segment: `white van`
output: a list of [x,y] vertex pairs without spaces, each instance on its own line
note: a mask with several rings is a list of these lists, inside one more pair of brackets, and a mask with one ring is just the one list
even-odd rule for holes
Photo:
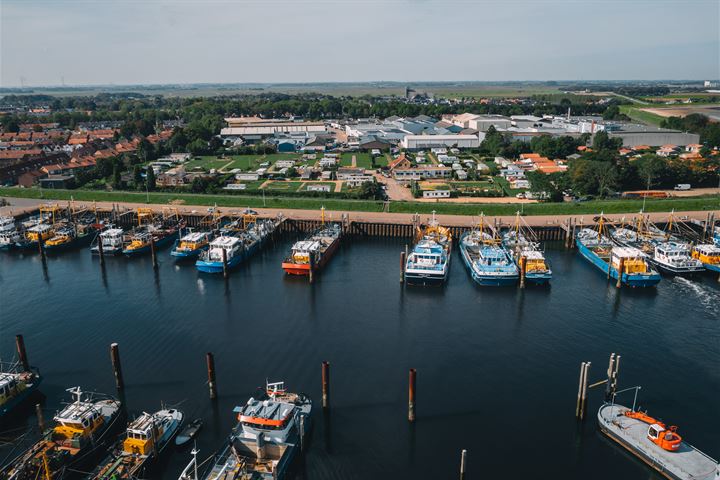
[[679,191],[684,191],[691,190],[691,185],[689,184],[677,184],[674,188],[674,190]]

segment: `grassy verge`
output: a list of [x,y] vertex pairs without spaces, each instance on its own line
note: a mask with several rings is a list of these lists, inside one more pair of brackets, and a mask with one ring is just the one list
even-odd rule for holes
[[[290,209],[317,209],[324,205],[329,210],[378,212],[383,211],[383,202],[376,201],[331,199],[325,198],[287,198],[266,196],[265,200],[261,196],[239,195],[216,195],[165,193],[154,192],[149,194],[149,203],[158,204],[167,204],[171,202],[181,202],[188,205],[235,207],[259,207]],[[642,208],[643,200],[596,200],[587,202],[569,203],[526,204],[521,208],[525,215],[559,215],[563,214],[578,215],[596,214],[602,211],[608,214],[623,213],[635,213]],[[0,188],[0,196],[53,200],[92,201],[146,203],[146,194],[131,192],[113,192],[78,190],[50,190],[12,188]],[[390,211],[400,213],[429,213],[434,210],[442,214],[476,215],[482,212],[488,215],[512,215],[522,207],[518,204],[479,204],[403,202],[391,203]],[[716,196],[654,200],[647,199],[645,211],[654,212],[720,210],[720,199]]]

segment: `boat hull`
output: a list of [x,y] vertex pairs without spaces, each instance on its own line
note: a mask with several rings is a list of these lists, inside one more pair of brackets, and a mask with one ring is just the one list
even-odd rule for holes
[[526,274],[525,281],[532,285],[547,285],[551,281],[552,277],[552,273],[544,273],[540,274]]
[[[319,271],[323,269],[335,253],[340,242],[340,238],[338,236],[325,251],[318,261],[314,266],[313,271]],[[305,276],[309,275],[310,271],[310,264],[297,264],[289,262],[283,262],[282,267],[285,272],[290,275]]]
[[[205,273],[211,273],[215,274],[224,272],[223,262],[211,262],[200,260],[198,260],[195,265],[198,271]],[[238,255],[227,260],[227,268],[231,269],[239,265],[243,260],[244,255]]]
[[66,251],[81,247],[86,246],[90,244],[94,236],[92,234],[88,234],[82,236],[76,237],[70,241],[55,245],[46,243],[45,242],[44,247],[45,251],[49,253]]
[[[123,250],[122,247],[113,248],[105,247],[103,249],[103,255],[109,255],[111,256],[118,255],[122,254]],[[99,249],[96,245],[90,249],[92,255],[100,255]]]
[[[582,256],[600,270],[610,276],[610,278],[618,280],[618,270],[611,268],[609,263],[605,261],[587,247],[578,239],[576,245]],[[638,287],[643,288],[656,286],[660,282],[661,278],[659,274],[647,274],[649,275],[623,273],[621,283],[631,287]]]
[[466,267],[474,282],[481,286],[498,287],[502,287],[515,286],[519,280],[519,274],[496,275],[484,275],[476,271],[473,267],[473,263],[465,248],[461,244],[460,249],[461,256]]
[[[151,252],[151,245],[147,244],[139,248],[133,249],[132,250],[124,248],[122,251],[122,254],[128,257],[140,256]],[[158,249],[163,247],[169,244],[173,239],[173,235],[172,234],[163,237],[155,241],[155,248]]]
[[407,284],[412,285],[433,286],[444,285],[447,280],[447,271],[442,273],[423,273],[409,272],[405,271],[405,280]]
[[1,406],[0,407],[0,421],[6,418],[6,415],[12,412],[12,410],[21,405],[35,392],[36,392],[39,387],[41,381],[41,377],[36,377],[34,383],[31,385],[26,387],[24,390]]
[[194,250],[190,250],[178,251],[177,249],[173,249],[169,254],[177,260],[184,260],[194,259],[198,258],[203,251],[207,250],[208,246],[205,246]]

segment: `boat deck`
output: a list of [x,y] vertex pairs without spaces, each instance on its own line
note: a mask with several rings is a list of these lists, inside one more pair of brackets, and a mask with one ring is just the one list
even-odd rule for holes
[[668,478],[676,479],[713,480],[719,467],[717,462],[692,446],[683,441],[677,451],[667,451],[654,444],[647,436],[648,424],[639,420],[628,417],[623,414],[631,409],[620,405],[607,404],[602,406],[598,412],[598,419],[600,426],[607,434]]

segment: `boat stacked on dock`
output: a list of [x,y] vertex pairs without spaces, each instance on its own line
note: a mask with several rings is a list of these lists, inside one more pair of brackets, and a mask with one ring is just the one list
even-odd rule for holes
[[481,216],[477,228],[467,231],[461,236],[459,245],[461,256],[473,280],[481,286],[506,286],[515,285],[519,279],[520,271],[509,250],[502,243],[493,229],[489,234],[484,223],[484,217]]
[[576,245],[581,255],[599,269],[615,280],[619,277],[622,284],[632,287],[649,287],[657,285],[661,279],[659,273],[651,267],[645,254],[637,248],[626,246],[615,246],[606,231],[605,221],[601,214],[596,229],[584,228],[579,231],[576,237]]
[[115,480],[143,478],[152,460],[158,457],[179,431],[183,421],[183,413],[175,409],[164,409],[151,414],[144,413],[130,423],[127,428],[125,438],[118,441],[111,452],[87,478],[98,480]]
[[[234,411],[238,416],[238,423],[233,429],[224,450],[214,458],[214,462],[202,478],[204,480],[282,480],[290,477],[289,472],[293,460],[300,454],[306,433],[310,430],[312,403],[306,395],[286,392],[282,382],[267,384],[264,392],[249,399],[245,405],[236,407]],[[195,456],[181,474],[178,480],[195,480],[198,466]]]
[[336,251],[339,245],[342,232],[341,226],[338,222],[327,225],[325,225],[302,241],[296,242],[292,247],[290,255],[282,261],[282,267],[285,272],[290,275],[310,275],[310,271],[318,271],[322,270],[332,257]]
[[449,229],[439,225],[434,213],[428,225],[417,227],[415,235],[415,243],[411,251],[408,255],[404,267],[404,278],[407,283],[413,285],[440,285],[445,283],[449,273],[452,243],[452,235]]
[[120,401],[107,397],[101,398],[81,391],[80,386],[67,390],[75,397],[74,401],[61,410],[54,418],[55,426],[44,434],[40,440],[8,465],[5,471],[1,472],[3,478],[10,480],[35,480],[39,478],[56,479],[61,478],[68,469],[81,471],[93,465],[98,454],[103,451],[111,441],[121,415]]

